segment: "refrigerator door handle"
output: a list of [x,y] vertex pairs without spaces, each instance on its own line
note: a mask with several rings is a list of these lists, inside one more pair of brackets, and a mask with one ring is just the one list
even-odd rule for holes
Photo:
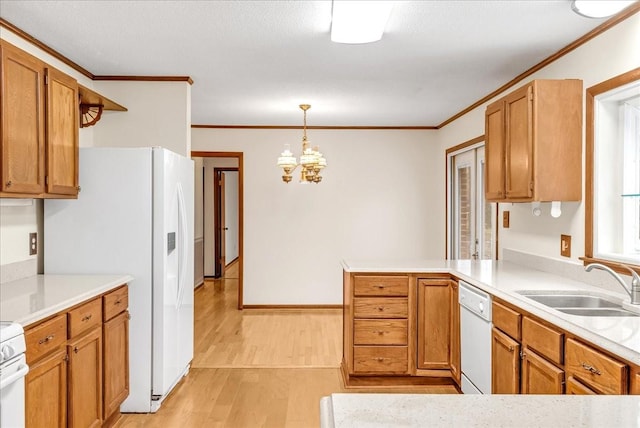
[[181,183],[178,183],[177,189],[178,207],[178,226],[180,235],[177,242],[179,254],[178,255],[178,277],[179,279],[177,291],[177,307],[181,307],[185,288],[187,286],[186,279],[187,251],[188,240],[187,233],[188,232],[186,216],[186,208],[184,194]]

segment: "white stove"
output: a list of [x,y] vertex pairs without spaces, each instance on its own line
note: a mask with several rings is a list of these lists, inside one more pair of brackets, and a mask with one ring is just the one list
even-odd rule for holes
[[0,426],[4,428],[22,428],[25,424],[25,400],[24,379],[29,369],[26,363],[26,345],[23,328],[20,324],[8,322],[0,322]]

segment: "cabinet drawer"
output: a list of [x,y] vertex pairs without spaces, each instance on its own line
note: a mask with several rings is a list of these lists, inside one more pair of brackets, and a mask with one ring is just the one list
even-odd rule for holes
[[568,374],[573,376],[588,386],[605,394],[627,394],[627,387],[628,367],[624,364],[590,347],[572,339],[567,339],[566,350],[566,361],[565,368]]
[[408,368],[408,349],[406,346],[396,347],[372,346],[356,346],[354,349],[354,371],[357,373],[364,373],[373,372],[395,374],[407,373]]
[[66,343],[67,337],[67,323],[66,314],[60,314],[54,318],[39,324],[32,328],[27,329],[25,332],[26,350],[27,364],[31,365],[41,357],[53,350]]
[[408,314],[408,298],[354,298],[354,314],[355,318],[407,318]]
[[354,296],[408,296],[408,276],[354,276]]
[[566,395],[596,395],[597,393],[590,388],[586,386],[572,376],[569,376],[567,380],[566,387]]
[[564,334],[537,322],[527,317],[523,317],[522,326],[522,340],[523,344],[533,349],[553,362],[560,365],[563,363],[563,348]]
[[361,320],[359,319],[354,321],[354,345],[408,345],[408,321],[403,319],[391,320]]
[[521,340],[521,320],[522,318],[521,314],[497,302],[493,302],[492,315],[492,319],[494,326],[513,338],[519,341]]
[[113,291],[103,296],[103,320],[107,321],[127,309],[128,305],[128,287],[124,286]]
[[92,328],[102,324],[102,302],[100,298],[97,298],[78,307],[68,312],[68,324],[69,338],[73,338],[82,333]]

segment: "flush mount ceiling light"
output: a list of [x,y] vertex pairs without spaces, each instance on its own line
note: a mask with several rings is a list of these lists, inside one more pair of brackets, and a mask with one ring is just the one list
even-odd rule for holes
[[637,0],[618,1],[616,0],[573,0],[571,6],[573,11],[582,16],[593,18],[605,18],[616,14],[637,1]]
[[375,42],[381,39],[393,5],[392,1],[359,1],[333,0],[332,11],[331,40],[338,43],[359,44]]
[[301,165],[301,174],[300,183],[318,183],[322,180],[321,171],[328,165],[323,155],[319,152],[318,147],[311,148],[306,133],[306,112],[311,106],[307,104],[302,104],[298,107],[303,110],[304,114],[302,148],[302,152],[299,164],[293,154],[290,150],[290,145],[286,143],[284,151],[280,155],[277,162],[278,167],[282,168],[284,173],[282,178],[285,183],[289,183],[292,179],[292,173],[298,165]]

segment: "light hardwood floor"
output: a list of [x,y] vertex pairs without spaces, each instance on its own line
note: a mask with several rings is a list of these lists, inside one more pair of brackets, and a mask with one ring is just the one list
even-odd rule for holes
[[[237,310],[237,275],[233,266],[222,280],[208,280],[195,293],[194,358],[190,372],[176,387],[157,413],[152,415],[125,414],[115,426],[122,428],[142,427],[193,428],[314,427],[319,427],[319,402],[321,397],[337,392],[347,392],[343,387],[339,367],[342,353],[341,310],[332,309],[288,310]],[[437,393],[457,393],[453,387],[445,386],[425,387],[424,392]],[[399,389],[384,392],[406,392]],[[357,392],[371,392],[360,388]]]

